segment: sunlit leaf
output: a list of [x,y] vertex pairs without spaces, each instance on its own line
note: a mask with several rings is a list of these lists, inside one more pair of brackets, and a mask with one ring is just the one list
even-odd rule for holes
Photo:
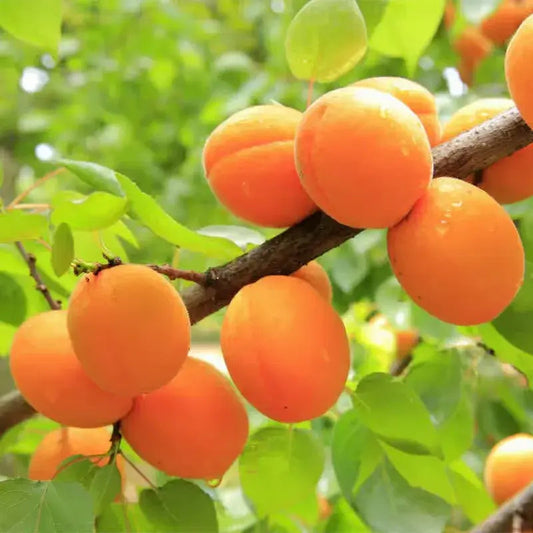
[[364,55],[367,45],[367,37],[364,19],[355,0],[311,0],[296,14],[287,31],[285,45],[286,54],[290,69],[296,78],[324,82],[332,81],[348,71],[356,65]]
[[243,250],[247,250],[252,245],[260,245],[265,241],[265,237],[257,231],[246,227],[229,225],[215,225],[211,226],[207,226],[198,230],[198,233],[205,235],[224,238],[232,241]]
[[122,196],[123,192],[118,182],[115,172],[109,168],[90,162],[78,161],[66,159],[56,159],[53,164],[64,166],[93,189],[110,193],[115,195]]
[[90,484],[89,491],[94,500],[95,508],[95,514],[98,515],[109,505],[120,492],[121,488],[121,476],[115,463],[98,467]]
[[51,257],[52,266],[54,271],[57,276],[61,276],[66,272],[67,272],[74,257],[74,243],[72,233],[68,224],[66,223],[61,223],[57,228],[54,234],[54,238],[52,246]]
[[35,239],[43,236],[47,230],[47,218],[41,215],[26,213],[20,210],[15,210],[2,213],[0,213],[0,243],[5,243],[17,241],[23,241],[27,239]]

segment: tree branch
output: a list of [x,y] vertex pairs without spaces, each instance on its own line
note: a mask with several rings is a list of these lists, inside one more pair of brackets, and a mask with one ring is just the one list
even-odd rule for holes
[[471,530],[471,533],[495,533],[510,532],[514,531],[513,524],[516,518],[519,516],[521,524],[519,531],[529,531],[533,526],[533,482],[531,484],[502,506],[482,523]]
[[[182,295],[193,324],[227,305],[240,288],[265,276],[277,274],[288,275],[317,257],[354,236],[361,231],[339,224],[323,213],[318,212],[249,252],[222,266],[206,271],[207,282],[205,286],[196,285],[185,290]],[[522,120],[517,110],[513,108],[439,146],[433,149],[434,167],[434,176],[450,176],[464,178],[471,173],[484,168],[533,142],[533,132]],[[14,392],[0,400],[0,433],[29,416],[21,407],[24,403],[19,393]]]

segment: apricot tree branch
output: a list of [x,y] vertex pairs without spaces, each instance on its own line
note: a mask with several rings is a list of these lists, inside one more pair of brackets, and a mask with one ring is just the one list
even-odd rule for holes
[[514,531],[513,524],[518,516],[521,520],[521,531],[529,531],[533,526],[533,483],[532,483],[502,506],[483,522],[470,531],[473,533],[498,533]]
[[[317,257],[353,237],[361,231],[339,224],[322,212],[318,212],[247,253],[224,265],[206,271],[206,284],[193,286],[184,291],[182,295],[193,324],[227,305],[240,288],[265,276],[277,274],[288,275]],[[533,142],[533,132],[521,118],[517,110],[513,108],[433,149],[434,177],[445,176],[464,178],[471,173],[484,168]],[[13,393],[8,397],[0,398],[0,432],[27,418],[27,408],[18,393]]]
[[193,282],[201,285],[205,285],[208,279],[207,275],[203,273],[190,270],[184,270],[175,268],[169,265],[163,265],[149,264],[148,267],[157,272],[166,276],[169,280],[173,280],[180,279]]

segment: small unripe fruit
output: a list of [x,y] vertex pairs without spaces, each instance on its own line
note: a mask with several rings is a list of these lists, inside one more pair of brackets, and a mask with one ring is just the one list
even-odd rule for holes
[[311,261],[293,273],[292,276],[303,280],[307,282],[330,303],[332,299],[332,287],[328,275],[322,266],[316,261]]
[[210,187],[220,202],[236,216],[259,226],[274,227],[285,227],[295,224],[316,210],[316,207],[301,186],[294,162],[294,140],[296,129],[303,115],[299,111],[280,105],[259,105],[237,112],[217,127],[208,138],[204,147],[203,160],[205,171]]
[[507,437],[496,444],[492,449],[486,460],[484,475],[486,485],[495,502],[499,505],[510,499],[533,481],[533,436],[521,433]]
[[329,303],[305,281],[289,276],[268,276],[241,289],[229,304],[222,326],[221,335],[221,347],[228,370],[234,382],[245,398],[262,413],[275,420],[283,422],[297,422],[319,417],[334,405],[343,390],[348,373],[350,362],[349,344],[343,323]]
[[456,325],[473,325],[490,321],[500,314],[511,302],[521,286],[524,274],[524,250],[517,230],[508,214],[493,198],[483,191],[468,183],[454,178],[442,177],[433,180],[427,192],[402,221],[388,231],[388,253],[394,273],[407,294],[421,307],[439,319]]
[[505,74],[510,94],[525,122],[533,129],[533,100],[532,96],[533,78],[533,70],[531,67],[533,63],[533,14],[524,20],[512,38],[507,49],[505,59]]
[[188,357],[177,376],[169,383],[158,390],[135,399],[133,408],[120,424],[123,436],[141,458],[169,475],[196,479],[213,480],[221,478],[243,450],[248,434],[248,418],[243,404],[227,378],[206,362]]
[[306,110],[297,132],[296,141],[296,161],[302,184],[310,196],[324,212],[342,224],[357,228],[384,228],[394,225],[404,216],[428,186],[432,173],[432,157],[426,132],[418,117],[401,101],[384,92],[363,87],[347,87],[329,92],[318,99]]
[[[111,434],[106,428],[99,428],[83,429],[71,427],[63,427],[47,433],[34,452],[30,461],[28,473],[29,479],[42,481],[53,479],[60,468],[63,461],[74,455],[80,455],[89,456],[106,454],[111,448]],[[90,457],[91,461],[99,466],[103,466],[108,463],[109,457]],[[123,461],[121,457],[117,457],[117,465],[124,481]]]
[[398,77],[375,77],[357,81],[351,86],[372,88],[390,94],[404,103],[416,114],[422,123],[426,132],[431,146],[435,146],[439,143],[441,134],[441,128],[438,116],[435,98],[431,92],[421,85],[409,79]]
[[138,265],[122,265],[85,276],[80,280],[72,294],[68,311],[68,327],[74,350],[85,371],[103,389],[119,395],[133,396],[154,390],[169,382],[178,372],[186,357],[190,346],[190,323],[187,310],[179,294],[167,280],[146,266]]
[[114,423],[127,413],[133,404],[130,398],[113,394],[101,389],[87,376],[73,350],[67,328],[67,311],[62,310],[43,312],[28,319],[19,328],[14,337],[10,354],[10,368],[17,387],[28,403],[41,414],[61,424],[83,428],[94,428]]

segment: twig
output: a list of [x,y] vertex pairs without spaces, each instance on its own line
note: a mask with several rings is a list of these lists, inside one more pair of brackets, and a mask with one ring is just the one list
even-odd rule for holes
[[59,174],[67,170],[63,167],[53,170],[42,177],[35,182],[25,190],[18,195],[7,207],[8,210],[14,208],[18,204],[32,191],[46,181]]
[[412,360],[412,355],[408,354],[400,359],[396,359],[391,366],[390,371],[391,376],[400,376],[408,367]]
[[174,268],[169,265],[162,265],[151,264],[146,265],[157,272],[166,276],[171,280],[181,279],[189,281],[196,283],[200,285],[206,285],[208,277],[205,273],[200,273],[195,271],[187,270],[183,270]]
[[141,469],[140,469],[122,452],[124,451],[119,451],[119,453],[128,464],[145,480],[152,489],[157,490],[157,486],[143,473]]
[[61,302],[53,299],[53,298],[37,270],[36,265],[36,257],[32,254],[27,252],[21,242],[18,241],[14,243],[27,264],[28,265],[31,277],[36,281],[36,289],[42,293],[52,310],[57,310],[61,309]]

